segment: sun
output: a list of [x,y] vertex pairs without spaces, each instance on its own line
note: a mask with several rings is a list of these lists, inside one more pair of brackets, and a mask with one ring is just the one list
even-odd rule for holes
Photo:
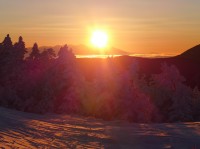
[[97,48],[101,48],[99,49],[104,48],[107,46],[108,42],[108,34],[104,31],[100,30],[96,30],[92,33],[91,40],[91,44]]

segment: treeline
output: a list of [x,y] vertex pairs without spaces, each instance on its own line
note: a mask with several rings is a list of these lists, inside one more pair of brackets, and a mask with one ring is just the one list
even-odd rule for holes
[[164,63],[161,68],[162,72],[159,74],[153,74],[150,78],[146,79],[144,75],[139,73],[139,67],[135,61],[125,70],[121,70],[113,62],[113,58],[107,58],[104,66],[97,66],[97,71],[94,78],[88,81],[77,66],[76,58],[72,51],[66,46],[61,47],[57,55],[54,50],[50,48],[39,52],[37,43],[34,44],[31,53],[25,58],[24,56],[27,52],[23,38],[19,36],[19,41],[13,44],[8,34],[0,45],[0,105],[6,107],[28,112],[41,113],[53,112],[58,113],[79,114],[88,116],[92,116],[109,120],[116,119],[121,119],[136,122],[164,122],[187,121],[196,121],[200,120],[200,92],[197,87],[193,89],[184,84],[184,78],[175,66]]

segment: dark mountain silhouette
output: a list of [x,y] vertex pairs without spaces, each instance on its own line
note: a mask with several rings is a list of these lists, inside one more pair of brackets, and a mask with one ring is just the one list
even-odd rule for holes
[[[141,74],[144,73],[147,77],[147,78],[151,76],[153,74],[159,73],[161,72],[160,68],[162,63],[166,63],[175,65],[179,70],[182,75],[186,78],[186,84],[191,86],[192,87],[198,86],[200,89],[200,68],[199,70],[200,62],[200,45],[198,45],[194,47],[177,56],[165,58],[146,58],[130,56],[123,56],[115,57],[114,59],[114,63],[121,69],[127,69],[129,65],[133,62],[137,62],[139,65],[140,70]],[[105,60],[100,58],[93,59],[89,59],[85,58],[86,59],[76,59],[79,63],[80,68],[85,74],[87,79],[91,79],[93,74],[94,73],[96,69],[105,63]]]
[[179,55],[177,57],[186,59],[198,62],[200,62],[200,44],[198,45],[197,45],[193,47]]

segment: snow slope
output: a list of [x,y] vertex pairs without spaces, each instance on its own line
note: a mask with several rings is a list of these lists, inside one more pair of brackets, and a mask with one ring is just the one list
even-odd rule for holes
[[115,122],[108,122],[101,120],[96,119],[77,116],[63,115],[48,114],[44,115],[39,115],[21,112],[3,108],[0,108],[0,148],[22,148],[26,149],[28,148],[32,149],[37,148],[111,148],[116,149],[120,148],[127,149],[131,148],[138,149],[200,149],[200,122],[193,123],[153,124],[133,124],[125,122],[113,121]]

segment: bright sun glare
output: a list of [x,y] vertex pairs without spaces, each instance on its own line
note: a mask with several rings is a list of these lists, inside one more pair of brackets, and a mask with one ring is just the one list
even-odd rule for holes
[[108,36],[106,32],[101,30],[97,30],[92,33],[91,41],[92,45],[98,48],[105,48],[107,46],[108,40]]

